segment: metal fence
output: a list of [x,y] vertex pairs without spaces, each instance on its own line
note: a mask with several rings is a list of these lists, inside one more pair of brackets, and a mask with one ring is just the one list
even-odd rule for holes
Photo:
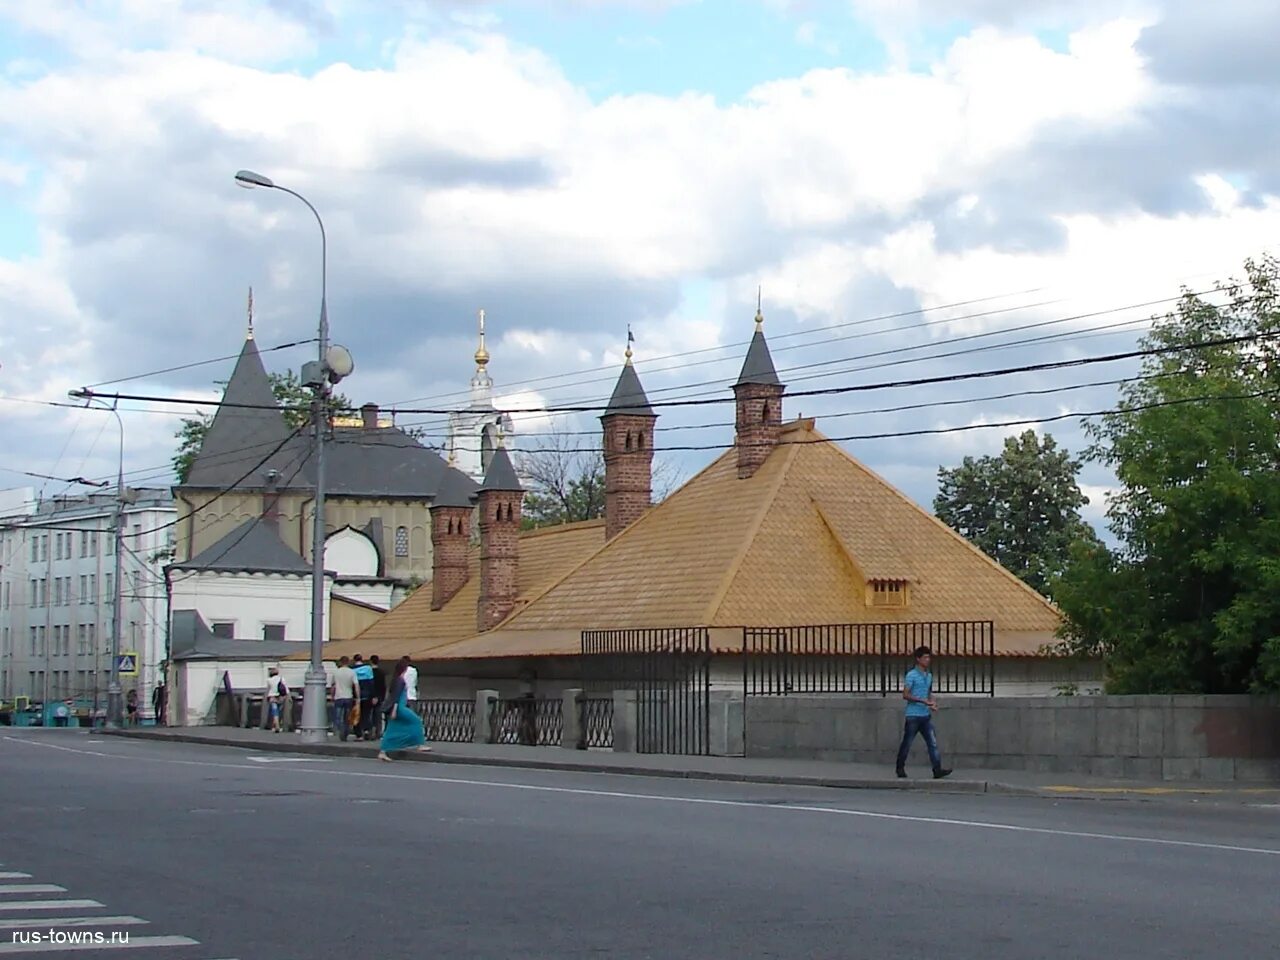
[[705,627],[583,631],[581,638],[582,663],[584,687],[590,694],[619,689],[635,690],[636,717],[635,748],[638,753],[705,755],[710,751],[710,633]]
[[475,699],[428,699],[415,701],[409,706],[422,718],[428,741],[469,743],[474,741],[475,725]]
[[584,695],[579,699],[580,725],[585,748],[611,748],[613,744],[613,697],[593,697]]
[[933,652],[934,691],[939,693],[995,695],[994,627],[992,621],[949,621],[876,624],[846,624],[775,628],[743,628],[743,688],[746,696],[786,695],[796,693],[861,693],[885,695],[900,691],[904,674],[913,664],[913,649],[926,644]]
[[563,702],[561,698],[536,698],[529,695],[510,699],[493,700],[489,718],[491,742],[495,743],[551,746],[560,745],[563,728]]

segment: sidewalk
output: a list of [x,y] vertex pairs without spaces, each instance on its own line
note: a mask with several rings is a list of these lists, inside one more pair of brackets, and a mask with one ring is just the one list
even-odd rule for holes
[[[897,780],[889,763],[884,766],[798,759],[773,759],[616,753],[606,750],[579,751],[553,747],[436,742],[430,753],[405,755],[402,760],[415,763],[460,764],[691,779],[840,788],[1001,794],[1049,797],[1087,797],[1099,799],[1152,799],[1280,805],[1280,783],[1230,783],[1114,780],[1070,774],[1049,774],[1015,770],[957,770],[949,779],[933,781],[924,765],[910,766],[911,779]],[[323,745],[304,745],[297,734],[273,734],[264,730],[227,727],[147,728],[104,732],[109,735],[143,740],[181,742],[242,748],[256,751],[373,759],[378,751],[377,743],[331,741]]]

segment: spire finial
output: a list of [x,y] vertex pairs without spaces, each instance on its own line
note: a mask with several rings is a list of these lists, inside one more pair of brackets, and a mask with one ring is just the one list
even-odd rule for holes
[[448,467],[455,467],[456,453],[455,448],[451,445],[448,452],[447,463]]
[[501,449],[505,448],[505,434],[501,421],[497,425],[497,447]]
[[755,316],[756,330],[760,332],[764,320],[762,312],[762,286],[758,286],[757,308],[757,312]]
[[254,335],[253,324],[254,320],[253,305],[253,296],[251,285],[248,290],[247,311],[248,322],[246,340],[254,340]]
[[485,311],[481,308],[478,312],[479,328],[479,345],[474,357],[477,367],[483,369],[487,364],[490,358],[485,343]]
[[633,354],[631,346],[635,339],[631,329],[630,323],[627,326],[627,345],[625,351],[625,364],[628,366],[632,365],[632,360]]

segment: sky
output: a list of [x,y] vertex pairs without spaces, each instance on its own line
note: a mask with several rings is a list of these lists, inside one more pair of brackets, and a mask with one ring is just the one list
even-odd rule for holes
[[[351,350],[357,369],[340,389],[357,404],[444,409],[462,403],[473,368],[476,310],[485,309],[499,405],[524,411],[607,399],[632,328],[637,368],[652,400],[729,398],[760,297],[775,362],[790,391],[859,387],[856,391],[788,399],[786,415],[817,416],[819,428],[927,508],[937,490],[937,469],[997,450],[1022,420],[1078,453],[1088,444],[1075,413],[1108,409],[1135,361],[904,388],[886,383],[1125,352],[1183,288],[1207,291],[1280,243],[1280,65],[1270,49],[1280,21],[1274,0],[768,0],[359,0],[0,0],[0,433],[6,449],[0,487],[32,486],[46,496],[86,489],[66,479],[114,477],[120,436],[109,412],[52,406],[77,387],[210,401],[245,339],[247,290],[253,289],[256,337],[269,370],[298,369],[315,347],[270,348],[315,336],[321,282],[319,233],[312,215],[291,195],[235,187],[234,171],[251,168],[308,198],[326,225],[331,337]],[[657,443],[670,470],[689,477],[733,441],[731,403],[662,408]],[[125,467],[133,484],[168,484],[174,432],[189,403],[124,401]],[[599,429],[593,415],[518,414],[517,448],[537,445],[548,429],[586,435]],[[1090,521],[1100,522],[1114,477],[1093,463],[1082,472]],[[444,416],[397,412],[397,420],[441,441]]]

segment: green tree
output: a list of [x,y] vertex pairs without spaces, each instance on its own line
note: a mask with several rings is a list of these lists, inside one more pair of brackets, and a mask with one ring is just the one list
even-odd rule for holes
[[[307,409],[312,399],[312,392],[300,383],[298,375],[290,369],[282,373],[268,373],[273,394],[282,407],[282,413],[289,429],[296,429],[309,422],[310,415]],[[194,418],[184,418],[175,436],[179,445],[172,459],[173,467],[179,484],[185,483],[195,459],[213,419],[211,414],[202,414]],[[331,397],[335,414],[351,413],[352,403],[342,394],[335,394]],[[225,388],[227,381],[216,381],[216,385]]]
[[1038,591],[1047,594],[1067,564],[1069,549],[1078,540],[1094,541],[1093,529],[1080,517],[1080,508],[1088,503],[1076,480],[1081,466],[1047,434],[1042,441],[1032,429],[1006,439],[1000,456],[966,457],[958,468],[939,468],[939,491],[934,502],[935,515]]
[[[1079,550],[1061,581],[1056,596],[1068,620],[1062,632],[1067,650],[1105,658],[1110,691],[1130,693],[1224,693],[1280,689],[1280,388],[1280,310],[1277,305],[1280,261],[1246,262],[1246,282],[1220,285],[1221,305],[1186,292],[1173,313],[1154,322],[1144,346],[1162,351],[1145,358],[1143,377],[1124,386],[1117,410],[1086,424],[1094,443],[1088,455],[1113,468],[1120,484],[1108,508],[1109,525],[1120,545],[1114,550]],[[1254,338],[1244,342],[1203,346],[1236,336]]]

